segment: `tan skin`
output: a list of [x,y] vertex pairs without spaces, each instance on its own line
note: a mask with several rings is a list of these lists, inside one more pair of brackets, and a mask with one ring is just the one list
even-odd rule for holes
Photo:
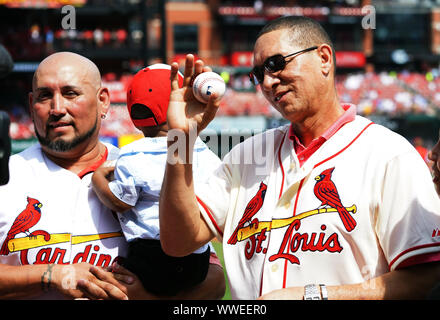
[[[79,135],[83,134],[92,128],[96,121],[99,129],[101,122],[101,116],[107,113],[110,104],[109,89],[101,87],[100,75],[99,71],[93,63],[87,59],[70,53],[61,53],[50,56],[41,63],[35,73],[33,81],[33,89],[29,96],[30,113],[35,125],[35,130],[42,136],[50,140],[62,139],[68,141]],[[97,129],[91,138],[73,149],[66,152],[58,152],[43,146],[46,155],[53,161],[62,167],[75,173],[79,173],[82,169],[94,163],[99,155],[103,154],[105,150],[104,145],[98,142],[99,131]],[[73,62],[65,63],[66,59]]]
[[[67,151],[58,151],[42,145],[43,153],[56,164],[77,174],[97,161],[105,153],[105,146],[98,141],[98,133],[101,123],[101,116],[107,113],[110,102],[108,89],[101,87],[101,78],[98,68],[89,60],[73,53],[63,52],[51,55],[41,62],[34,75],[32,91],[29,95],[30,114],[34,122],[36,132],[43,138],[53,141],[60,140],[68,142],[96,127],[89,138]],[[85,263],[68,265],[53,265],[52,269],[50,288],[59,292],[70,298],[109,299],[126,299],[130,298],[159,299],[145,291],[137,277],[119,265],[113,266],[117,273]],[[50,265],[35,265],[15,266],[0,264],[0,299],[8,299],[29,298],[43,293],[41,282],[42,275],[50,269]],[[212,266],[205,281],[196,293],[191,291],[182,293],[182,299],[188,294],[195,298],[204,294],[211,299],[223,297],[224,291],[224,282],[223,273],[218,266]],[[62,285],[67,273],[70,278],[70,286]]]
[[[339,118],[343,111],[338,101],[333,77],[334,69],[331,50],[327,44],[321,44],[318,49],[296,56],[283,70],[273,74],[266,73],[261,88],[266,99],[287,119],[292,121],[295,132],[305,146],[324,132]],[[160,203],[160,223],[163,249],[169,254],[178,256],[184,255],[215,237],[202,217],[195,198],[191,164],[167,163]],[[362,283],[327,287],[329,299],[423,299],[429,291],[440,279],[440,263],[431,263],[389,272]],[[194,62],[194,56],[188,55],[186,59],[183,89],[177,86],[177,65],[172,65],[172,89],[168,114],[168,122],[170,129],[176,129],[185,133],[188,141],[191,127],[196,127],[198,133],[205,128],[214,117],[219,105],[214,94],[205,106],[196,101],[191,94],[190,78],[204,71],[205,67],[202,61]],[[261,65],[265,59],[275,54],[288,54],[304,48],[298,48],[290,41],[286,30],[280,29],[262,35],[257,41],[254,48],[254,65]],[[304,290],[302,286],[276,290],[262,296],[259,299],[303,299]]]
[[[312,140],[324,133],[344,112],[338,100],[334,86],[334,82],[331,47],[323,43],[317,50],[304,53],[292,57],[284,70],[271,74],[266,72],[261,88],[264,96],[283,116],[293,124],[294,129],[304,146],[308,146]],[[289,30],[278,30],[261,36],[256,42],[254,50],[254,59],[255,65],[262,65],[265,59],[276,54],[286,55],[304,49],[292,45],[290,41],[279,41],[279,37],[284,40],[289,38]],[[325,109],[320,106],[326,105]]]

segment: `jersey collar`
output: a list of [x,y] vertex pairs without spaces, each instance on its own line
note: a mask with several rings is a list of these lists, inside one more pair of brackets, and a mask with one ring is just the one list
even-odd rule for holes
[[308,147],[304,146],[294,132],[292,124],[290,125],[289,132],[289,137],[293,144],[294,150],[297,155],[301,165],[326,141],[332,137],[343,125],[354,120],[356,115],[356,109],[355,105],[349,104],[343,104],[342,106],[345,111],[322,135],[312,141]]
[[99,167],[107,160],[108,154],[108,150],[106,146],[105,147],[105,151],[101,158],[99,159],[93,164],[90,167],[86,168],[79,173],[78,172],[78,177],[82,179],[86,174],[93,172]]

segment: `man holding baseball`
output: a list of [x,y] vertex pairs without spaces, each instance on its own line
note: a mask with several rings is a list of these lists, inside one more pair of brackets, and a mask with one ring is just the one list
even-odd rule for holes
[[[291,124],[253,136],[235,147],[224,157],[222,166],[208,180],[207,184],[194,190],[191,165],[187,161],[184,148],[175,148],[183,143],[169,135],[168,157],[182,161],[168,161],[162,189],[160,207],[161,239],[164,250],[171,255],[182,256],[216,237],[222,240],[228,277],[233,299],[424,299],[440,278],[440,201],[436,193],[427,167],[414,148],[401,136],[356,114],[356,106],[339,103],[335,86],[335,59],[333,45],[327,34],[316,21],[302,17],[284,17],[269,22],[258,35],[254,48],[254,67],[251,74],[252,79],[261,89],[266,98]],[[183,88],[177,86],[177,64],[172,65],[172,89],[168,114],[169,128],[182,133],[185,143],[191,153],[194,131],[201,132],[214,117],[220,102],[214,93],[206,105],[195,100],[191,92],[191,81],[196,75],[210,70],[189,54],[186,59]]]

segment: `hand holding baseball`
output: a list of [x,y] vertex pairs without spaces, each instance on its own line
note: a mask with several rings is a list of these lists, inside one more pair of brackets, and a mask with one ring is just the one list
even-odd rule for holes
[[169,106],[167,114],[167,118],[169,130],[175,129],[179,129],[188,134],[192,128],[197,128],[198,135],[214,118],[220,103],[219,95],[215,92],[211,93],[207,104],[203,103],[196,99],[194,95],[192,85],[193,80],[200,74],[204,72],[211,72],[210,68],[205,66],[202,60],[194,61],[194,55],[189,54],[186,57],[185,64],[183,85],[180,89],[177,76],[178,70],[178,64],[174,62],[171,66],[171,90]]

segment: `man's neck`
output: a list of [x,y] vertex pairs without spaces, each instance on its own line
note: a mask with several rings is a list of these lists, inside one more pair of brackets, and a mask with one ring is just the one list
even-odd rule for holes
[[323,134],[341,117],[344,112],[344,110],[340,104],[336,103],[330,108],[317,112],[313,116],[305,118],[302,122],[296,122],[291,124],[296,135],[304,146],[306,147],[315,139],[319,137]]
[[59,166],[76,174],[77,174],[97,163],[105,153],[106,147],[101,142],[97,142],[94,146],[74,148],[76,149],[74,150],[61,153],[57,153],[50,150],[43,149],[44,154],[52,161]]

